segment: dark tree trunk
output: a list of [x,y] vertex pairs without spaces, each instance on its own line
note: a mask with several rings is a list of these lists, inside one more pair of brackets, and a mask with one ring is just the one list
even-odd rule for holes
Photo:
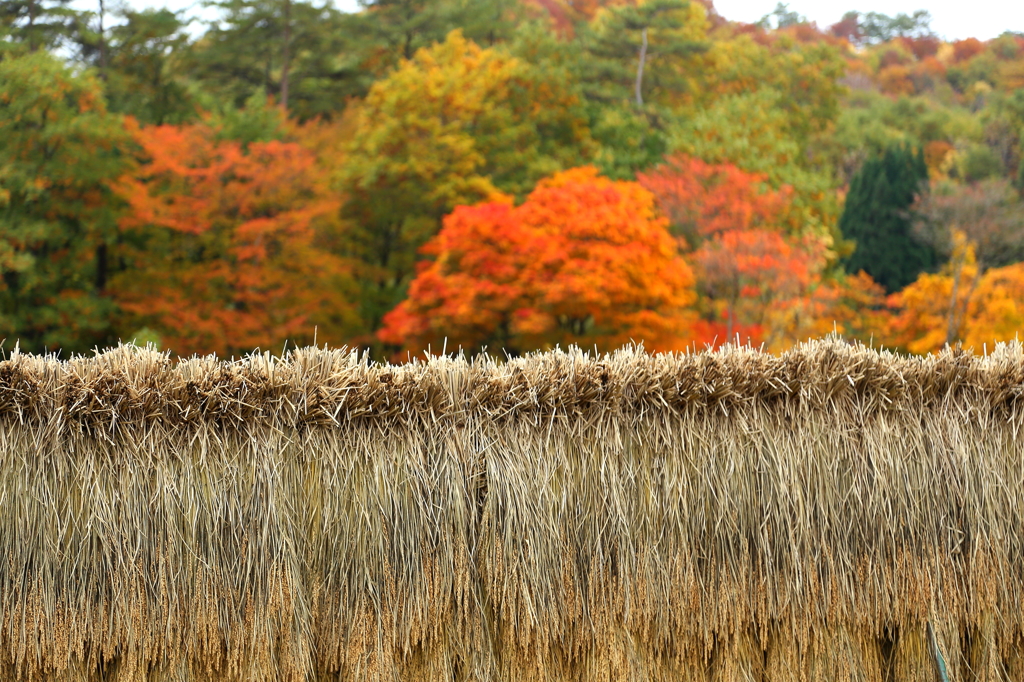
[[107,81],[107,48],[105,40],[105,29],[104,25],[105,15],[105,0],[99,0],[99,43],[98,47],[99,51],[99,70],[101,79]]
[[290,20],[291,10],[291,0],[284,0],[284,14],[282,78],[281,87],[281,105],[287,114],[289,95],[290,48],[291,28]]
[[95,254],[96,260],[96,269],[95,284],[97,292],[103,292],[107,283],[108,273],[108,247],[104,242],[97,246]]

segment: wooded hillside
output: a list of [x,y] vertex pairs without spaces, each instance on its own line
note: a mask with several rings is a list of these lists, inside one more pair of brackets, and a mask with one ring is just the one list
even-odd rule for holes
[[728,21],[708,2],[677,0],[373,0],[354,14],[304,0],[229,0],[211,5],[210,23],[189,25],[187,14],[99,4],[91,11],[73,10],[66,0],[2,0],[0,6],[0,338],[27,351],[79,352],[124,341],[155,342],[181,356],[211,352],[231,355],[317,341],[368,349],[378,358],[399,358],[438,346],[505,355],[575,343],[608,351],[632,339],[658,351],[742,341],[778,350],[826,332],[919,354],[960,342],[978,351],[1016,336],[1024,320],[1024,34],[1008,31],[994,40],[945,40],[932,33],[927,12],[899,16],[852,12],[831,28],[811,24],[782,5],[756,25]]

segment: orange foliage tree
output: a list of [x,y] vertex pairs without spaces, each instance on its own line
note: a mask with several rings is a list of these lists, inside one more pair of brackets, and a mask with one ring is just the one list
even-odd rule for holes
[[981,41],[976,38],[967,38],[967,39],[956,41],[953,45],[953,61],[956,63],[963,62],[968,60],[984,51],[985,45]]
[[816,277],[819,257],[814,251],[812,244],[786,238],[779,233],[765,228],[728,230],[718,233],[703,242],[693,255],[701,289],[709,295],[712,310],[719,319],[724,318],[724,327],[708,327],[716,333],[724,332],[716,341],[733,341],[738,333],[742,340],[766,342],[773,347],[788,340],[793,328],[803,327],[802,321],[792,319],[804,315],[810,286]]
[[[972,297],[988,268],[1015,263],[1024,253],[1024,219],[1019,195],[1005,179],[984,180],[968,186],[941,183],[917,198],[913,207],[916,236],[949,258],[940,275],[923,276],[892,301],[905,309],[901,317],[904,321],[923,320],[937,304],[933,297],[943,294],[947,302],[944,340],[939,343],[936,329],[931,328],[918,339],[906,339],[908,349],[923,352],[962,339],[972,304]],[[924,295],[919,302],[916,297]]]
[[1018,339],[1024,337],[1024,262],[993,269],[986,272],[978,286],[972,301],[964,336],[964,345],[980,351],[986,347],[990,350],[993,343]]
[[[1024,328],[1024,264],[1017,263],[980,272],[973,246],[961,233],[958,237],[955,252],[941,272],[934,274],[923,274],[913,283],[890,297],[889,303],[896,311],[891,324],[891,337],[896,344],[914,353],[934,352],[944,347],[950,339],[961,339],[964,346],[980,351],[987,345],[990,349],[994,342],[1016,340]],[[975,282],[970,289],[957,285],[958,277]],[[948,335],[952,326],[953,336]]]
[[746,172],[729,164],[711,164],[679,154],[648,174],[639,174],[638,181],[656,196],[660,208],[669,220],[674,233],[693,251],[690,257],[697,271],[699,289],[704,292],[701,340],[710,343],[732,341],[738,333],[742,339],[776,345],[804,325],[793,318],[805,310],[810,287],[815,283],[827,251],[820,237],[800,234],[800,213],[793,209],[792,189],[768,190],[766,176]]
[[824,282],[814,292],[810,300],[812,321],[809,331],[812,336],[819,337],[834,333],[872,345],[887,343],[892,314],[887,305],[885,289],[865,272],[861,271],[854,275],[840,274]]
[[134,174],[122,182],[120,192],[131,208],[121,222],[126,258],[133,266],[114,283],[116,300],[136,323],[156,330],[164,344],[179,354],[215,352],[225,354],[278,346],[286,340],[301,342],[312,340],[316,325],[323,341],[343,342],[357,322],[351,300],[351,283],[345,263],[320,245],[334,228],[339,206],[316,167],[316,155],[295,142],[252,142],[246,151],[235,141],[217,140],[217,131],[203,124],[182,127],[162,126],[141,129],[137,137],[145,158]]
[[513,354],[564,343],[608,348],[635,340],[652,350],[684,348],[694,318],[688,308],[695,300],[691,270],[677,254],[676,243],[666,229],[666,221],[655,216],[653,196],[635,182],[617,182],[599,176],[594,168],[586,167],[562,172],[540,182],[521,206],[505,200],[458,208],[444,220],[442,231],[422,250],[434,260],[422,263],[406,300],[386,316],[380,339],[414,353],[427,347],[500,348]]

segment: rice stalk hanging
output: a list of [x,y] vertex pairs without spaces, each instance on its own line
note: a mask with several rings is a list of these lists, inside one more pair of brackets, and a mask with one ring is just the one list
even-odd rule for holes
[[1020,344],[1002,345],[985,357],[954,351],[912,359],[827,339],[775,356],[736,346],[693,354],[649,355],[632,348],[605,355],[557,351],[499,362],[489,358],[440,357],[400,365],[376,364],[354,352],[310,348],[225,362],[212,357],[181,360],[132,345],[69,361],[13,353],[0,366],[0,679],[43,682],[443,681],[660,682],[933,682],[940,657],[951,680],[1017,682],[1024,673],[1024,355]]

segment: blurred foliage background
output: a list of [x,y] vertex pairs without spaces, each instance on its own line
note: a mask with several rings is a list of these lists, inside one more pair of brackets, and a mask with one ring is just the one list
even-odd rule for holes
[[1024,34],[1008,32],[993,40],[944,41],[931,32],[927,11],[906,15],[849,12],[833,27],[817,27],[782,5],[755,25],[727,21],[705,0],[376,0],[349,14],[326,3],[291,0],[228,0],[206,3],[216,17],[196,31],[185,13],[104,3],[84,12],[61,0],[0,0],[0,337],[29,351],[83,352],[122,340],[160,344],[178,354],[235,353],[313,342],[364,347],[380,358],[443,348],[513,354],[572,343],[604,349],[639,340],[652,350],[676,350],[739,340],[778,349],[827,332],[921,354],[958,342],[977,348],[1016,337],[1024,319]]

